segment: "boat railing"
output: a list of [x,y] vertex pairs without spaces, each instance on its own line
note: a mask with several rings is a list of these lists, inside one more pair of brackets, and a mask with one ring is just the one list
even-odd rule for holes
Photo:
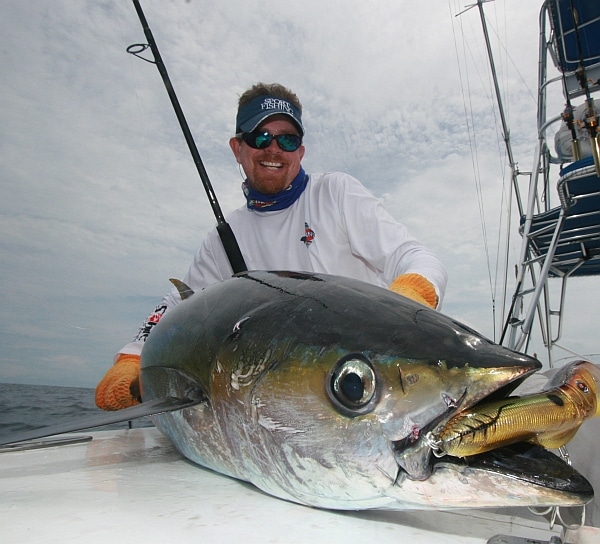
[[[537,315],[543,340],[548,352],[549,363],[552,367],[552,346],[560,338],[567,278],[574,276],[600,275],[600,163],[587,148],[597,151],[597,140],[593,139],[598,117],[594,112],[593,94],[600,90],[600,2],[585,0],[545,0],[540,13],[538,92],[538,142],[528,190],[528,200],[520,222],[522,245],[517,272],[516,288],[505,328],[509,333],[507,345],[511,348],[526,351],[529,344],[532,324]],[[561,84],[566,107],[564,113],[547,115],[549,88]],[[562,278],[557,308],[551,308],[549,279],[553,277]],[[556,153],[552,153],[547,134],[559,121],[562,128],[562,142],[555,141]],[[579,116],[565,134],[568,115],[578,107]],[[552,183],[557,163],[561,168],[555,190]],[[571,106],[571,99],[584,96],[583,105]],[[553,65],[557,68],[559,75],[550,77],[547,70]]]

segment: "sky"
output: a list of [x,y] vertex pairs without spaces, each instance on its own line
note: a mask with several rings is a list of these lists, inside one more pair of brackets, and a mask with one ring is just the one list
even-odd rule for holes
[[[125,0],[3,0],[0,27],[0,305],[0,382],[94,387],[111,363],[115,352],[132,338],[143,320],[170,288],[168,277],[183,278],[194,253],[215,220],[156,67],[125,52],[128,45],[147,42],[132,3]],[[295,91],[303,102],[306,153],[303,165],[308,172],[345,171],[360,179],[412,233],[439,255],[449,271],[449,284],[442,311],[497,340],[502,302],[497,263],[502,262],[507,190],[510,182],[476,8],[455,17],[466,6],[456,0],[358,2],[354,0],[283,2],[271,0],[140,0],[224,213],[243,205],[240,174],[229,148],[239,94],[258,81],[282,83]],[[498,0],[485,5],[505,98],[515,155],[525,170],[530,169],[535,140],[535,102],[538,2]],[[596,353],[595,323],[598,300],[594,280],[573,280],[570,285],[564,345],[580,354]],[[520,241],[514,231],[508,257],[511,270],[517,259]]]

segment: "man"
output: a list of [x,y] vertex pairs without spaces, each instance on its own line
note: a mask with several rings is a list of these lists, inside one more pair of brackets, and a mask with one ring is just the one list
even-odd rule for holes
[[[242,187],[247,201],[245,206],[234,211],[227,219],[235,235],[249,270],[287,270],[335,274],[353,278],[391,289],[430,307],[439,308],[448,279],[440,260],[409,234],[404,226],[393,219],[378,200],[355,179],[345,173],[306,174],[300,165],[305,151],[302,141],[304,130],[301,118],[302,107],[296,95],[281,85],[259,83],[244,93],[239,100],[235,136],[231,138],[229,144],[246,177]],[[174,288],[145,322],[133,341],[122,348],[111,367],[96,389],[96,403],[101,409],[114,410],[138,404],[140,356],[144,341],[162,315],[182,299]],[[216,229],[212,229],[198,251],[183,281],[194,291],[224,280],[233,274]]]

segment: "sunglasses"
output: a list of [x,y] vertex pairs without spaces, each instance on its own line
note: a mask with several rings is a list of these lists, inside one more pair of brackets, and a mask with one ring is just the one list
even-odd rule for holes
[[296,151],[302,145],[302,139],[300,136],[293,134],[288,134],[274,135],[267,132],[250,132],[248,133],[242,133],[238,135],[246,144],[255,149],[264,149],[268,148],[273,140],[275,140],[281,150],[288,152]]

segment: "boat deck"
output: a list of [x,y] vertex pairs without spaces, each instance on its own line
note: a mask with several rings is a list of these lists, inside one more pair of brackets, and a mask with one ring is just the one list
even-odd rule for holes
[[199,467],[185,460],[154,427],[119,431],[102,431],[81,435],[83,441],[65,445],[0,453],[0,538],[4,543],[84,541],[88,543],[133,540],[149,543],[156,542],[280,542],[292,543],[407,542],[414,544],[431,544],[435,542],[469,544],[485,543],[498,534],[548,541],[560,533],[559,529],[550,530],[546,519],[527,517],[527,510],[503,513],[473,510],[459,512],[401,512],[379,511],[341,512],[314,509],[286,502],[266,495],[252,486]]

